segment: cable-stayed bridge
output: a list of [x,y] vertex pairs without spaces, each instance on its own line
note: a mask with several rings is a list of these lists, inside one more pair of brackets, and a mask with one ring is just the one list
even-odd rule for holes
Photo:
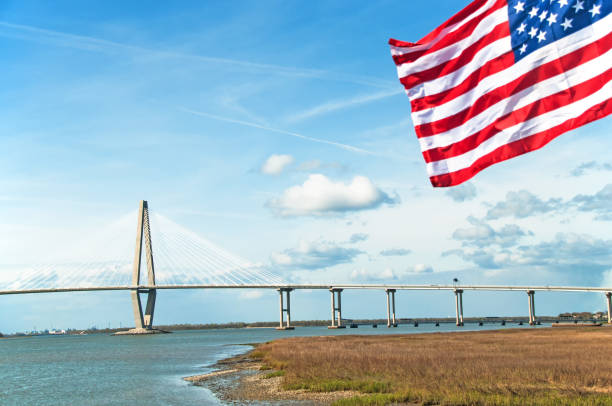
[[[608,322],[612,323],[611,312],[612,287],[550,286],[450,285],[335,284],[292,284],[260,265],[251,263],[225,250],[157,213],[151,212],[146,201],[141,201],[137,213],[130,213],[84,241],[83,246],[72,249],[71,255],[80,255],[82,259],[69,261],[63,258],[48,264],[15,269],[12,273],[18,273],[17,277],[0,282],[0,295],[86,291],[130,291],[132,301],[136,332],[153,332],[153,322],[157,289],[276,289],[279,293],[279,329],[291,328],[290,292],[301,289],[320,289],[329,290],[331,294],[331,328],[342,328],[341,292],[346,289],[376,289],[385,291],[387,302],[387,326],[396,326],[395,293],[399,290],[444,290],[453,291],[455,295],[456,325],[463,325],[463,292],[467,290],[496,291],[524,291],[528,294],[529,316],[530,325],[536,323],[534,296],[536,291],[596,292],[605,293],[608,312]],[[142,304],[141,295],[146,295],[146,303]],[[137,221],[134,235],[134,217]]]

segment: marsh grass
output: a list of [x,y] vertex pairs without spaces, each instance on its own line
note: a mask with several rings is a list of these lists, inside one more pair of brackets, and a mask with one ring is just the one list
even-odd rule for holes
[[303,389],[315,392],[354,390],[368,395],[338,401],[337,405],[380,405],[409,402],[427,404],[470,405],[612,405],[612,328],[576,329],[523,329],[458,333],[443,333],[382,336],[354,336],[298,337],[278,340],[260,345],[256,351],[265,364],[276,370],[283,371],[283,386],[287,389]]
[[285,375],[285,371],[281,370],[277,371],[276,371],[268,373],[265,376],[264,374],[264,379],[268,379]]

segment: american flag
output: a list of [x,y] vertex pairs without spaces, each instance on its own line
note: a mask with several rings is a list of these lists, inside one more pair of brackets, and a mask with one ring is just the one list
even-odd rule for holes
[[612,112],[612,15],[612,0],[475,0],[445,23],[416,43],[390,39],[391,51],[400,79],[410,99],[412,119],[433,187],[442,187],[460,184],[490,165],[542,147],[560,134],[606,116]]

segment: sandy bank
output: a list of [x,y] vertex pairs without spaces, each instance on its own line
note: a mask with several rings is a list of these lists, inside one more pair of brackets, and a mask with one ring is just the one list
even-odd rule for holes
[[281,376],[268,377],[272,370],[261,370],[263,363],[259,360],[249,357],[252,352],[222,360],[214,365],[219,370],[206,374],[190,376],[183,379],[196,385],[208,388],[220,399],[227,402],[238,401],[250,402],[255,401],[264,401],[269,404],[285,404],[289,401],[293,405],[327,405],[338,399],[351,397],[360,394],[354,391],[343,391],[328,393],[315,393],[302,390],[283,390]]

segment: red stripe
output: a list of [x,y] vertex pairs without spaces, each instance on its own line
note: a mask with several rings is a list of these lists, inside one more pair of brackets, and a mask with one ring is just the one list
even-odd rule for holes
[[416,43],[405,42],[393,39],[388,40],[390,45],[401,47],[409,47],[430,42],[436,38],[445,29],[460,22],[470,16],[474,12],[485,5],[487,0],[475,0],[433,31]]
[[400,55],[392,55],[392,57],[396,65],[401,65],[399,64],[411,62],[419,58],[430,51],[433,47],[432,45],[432,48],[429,48]]
[[514,64],[515,60],[513,50],[499,57],[491,60],[490,60],[479,69],[470,74],[465,80],[456,86],[445,91],[435,94],[416,99],[411,100],[411,106],[413,112],[419,111],[437,106],[445,103],[469,91],[477,86],[480,81],[487,77],[510,67]]
[[440,32],[449,27],[461,22],[486,4],[487,0],[475,0],[453,16],[440,26],[420,40],[419,43],[425,43],[429,42],[433,40],[438,36]]
[[418,138],[434,135],[457,127],[479,114],[491,106],[521,91],[530,87],[543,80],[551,78],[591,60],[604,53],[612,47],[612,33],[599,40],[560,58],[549,62],[527,73],[507,84],[499,87],[484,95],[467,108],[455,114],[440,120],[415,126],[415,131]]
[[498,0],[490,9],[468,22],[457,30],[449,33],[429,48],[420,51],[410,52],[400,55],[392,55],[396,65],[412,62],[424,55],[434,52],[449,46],[470,36],[481,21],[507,4],[505,0]]
[[612,113],[612,99],[609,99],[591,108],[578,117],[569,120],[559,125],[521,140],[516,141],[505,145],[478,159],[474,164],[467,168],[447,174],[429,177],[433,187],[441,187],[454,186],[462,183],[471,178],[482,170],[492,165],[538,149],[542,147],[558,136],[566,132],[586,124],[604,117]]
[[440,62],[440,64],[431,68],[411,74],[401,78],[400,81],[407,90],[420,84],[451,73],[456,70],[466,65],[471,62],[478,51],[498,40],[510,36],[510,29],[507,21],[497,25],[490,33],[482,37],[477,41],[462,51],[460,55],[452,59]]
[[482,130],[472,135],[465,139],[447,146],[423,151],[423,155],[427,163],[446,159],[463,154],[474,149],[483,142],[508,128],[520,123],[531,119],[582,99],[601,89],[609,80],[612,76],[612,67],[601,74],[580,84],[538,100],[537,101],[497,119]]

